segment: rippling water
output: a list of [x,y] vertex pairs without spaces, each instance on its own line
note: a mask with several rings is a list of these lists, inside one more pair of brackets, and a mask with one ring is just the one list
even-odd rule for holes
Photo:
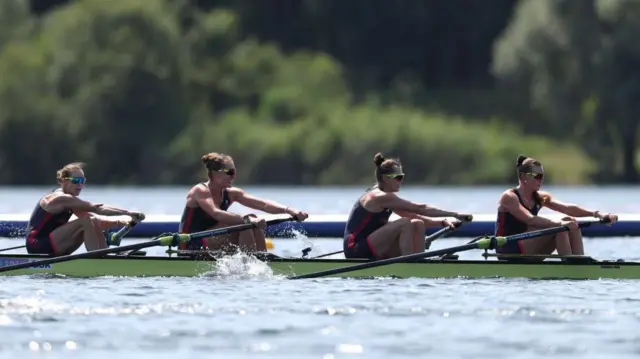
[[105,358],[116,353],[138,358],[174,357],[178,353],[193,358],[215,355],[235,358],[264,357],[283,358],[339,358],[357,356],[369,358],[411,358],[429,355],[436,357],[534,358],[539,356],[568,357],[579,355],[618,357],[638,354],[639,297],[631,285],[615,281],[576,282],[517,280],[355,280],[331,279],[296,281],[265,277],[258,279],[232,280],[207,278],[185,279],[142,279],[132,280],[105,278],[88,280],[54,279],[33,279],[11,283],[11,291],[3,290],[0,305],[0,346],[5,354],[20,358],[28,353],[47,352],[50,357],[66,358],[71,353],[94,358]]
[[[240,260],[230,260],[203,278],[111,278],[75,279],[55,277],[0,277],[0,358],[23,359],[28,357],[113,359],[206,358],[277,358],[281,359],[386,358],[538,358],[544,355],[555,358],[636,358],[640,353],[640,281],[542,281],[519,279],[466,280],[379,279],[369,280],[325,279],[291,281],[271,275],[269,269],[258,264],[242,265]],[[139,208],[149,213],[180,213],[187,187],[180,189],[88,189],[86,199],[127,207]],[[256,193],[316,213],[345,213],[363,189],[255,189]],[[491,213],[502,188],[472,189],[413,188],[402,191],[408,198],[474,213]],[[637,187],[613,189],[589,188],[553,189],[563,199],[614,212],[638,212]],[[637,239],[609,238],[586,241],[585,248],[590,255],[602,259],[640,260]],[[5,189],[0,189],[0,213],[29,213],[33,205],[46,189]],[[339,240],[275,240],[277,254],[298,256],[302,247],[313,246],[315,255],[341,249]],[[469,239],[446,239],[433,243],[432,249],[458,245]],[[0,249],[21,244],[19,240],[0,240]],[[478,251],[460,253],[461,259],[480,258]],[[161,254],[164,248],[152,248],[147,252]]]
[[[267,266],[231,259],[219,268],[212,268],[210,275],[198,278],[112,278],[74,279],[58,277],[0,277],[0,350],[2,357],[21,358],[33,355],[55,358],[83,357],[99,359],[117,355],[128,358],[224,358],[412,358],[419,357],[448,358],[536,358],[542,355],[558,358],[587,357],[591,358],[634,357],[640,353],[640,335],[636,330],[640,325],[640,294],[637,281],[544,281],[520,279],[451,279],[447,280],[397,279],[354,280],[348,279],[322,279],[291,281],[271,274]],[[587,248],[603,257],[633,259],[630,251],[614,250],[630,240],[612,239],[607,241],[587,240]],[[294,253],[306,243],[282,240],[276,242],[276,250]],[[328,240],[316,245],[319,251],[328,252],[339,246],[339,242]],[[438,248],[463,243],[464,239],[449,239],[433,245]],[[477,258],[478,252],[466,252],[460,257]]]

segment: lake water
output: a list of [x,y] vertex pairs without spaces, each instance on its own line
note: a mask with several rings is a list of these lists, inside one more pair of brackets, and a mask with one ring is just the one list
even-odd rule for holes
[[[104,278],[82,279],[35,277],[0,277],[0,358],[133,358],[137,359],[180,358],[386,358],[537,358],[544,355],[555,358],[636,358],[640,353],[640,307],[639,281],[543,281],[520,279],[445,279],[364,280],[322,279],[291,281],[274,276],[263,266],[255,264],[248,273],[232,262],[202,278]],[[141,210],[149,214],[180,214],[187,188],[127,189],[89,187],[83,195],[86,199]],[[363,188],[249,188],[249,191],[313,213],[346,213]],[[502,188],[413,188],[402,190],[405,197],[446,208],[480,214],[492,213]],[[551,188],[552,192],[561,199],[616,213],[635,213],[639,208],[640,189],[632,188]],[[635,239],[586,239],[586,250],[595,258],[640,260]],[[1,188],[0,213],[29,213],[46,188]],[[275,254],[297,256],[302,248],[312,246],[316,254],[341,249],[340,241],[333,239],[310,240],[301,238],[275,240]],[[462,244],[466,240],[453,238],[433,243],[432,249]],[[0,240],[0,248],[18,244],[19,240]],[[479,252],[461,252],[461,258],[479,258]],[[162,253],[163,248],[152,248],[149,253]]]

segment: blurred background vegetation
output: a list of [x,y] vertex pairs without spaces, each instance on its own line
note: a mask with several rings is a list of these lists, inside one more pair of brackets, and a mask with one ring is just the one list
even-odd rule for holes
[[0,9],[0,183],[8,185],[52,184],[56,169],[70,161],[87,161],[89,183],[143,185],[187,184],[204,178],[200,157],[209,151],[227,152],[235,158],[240,183],[267,184],[332,185],[370,183],[373,177],[373,155],[379,151],[403,160],[408,183],[462,185],[514,182],[516,157],[520,152],[542,160],[553,184],[632,183],[638,181],[637,144],[640,93],[640,0],[402,0],[1,0]]

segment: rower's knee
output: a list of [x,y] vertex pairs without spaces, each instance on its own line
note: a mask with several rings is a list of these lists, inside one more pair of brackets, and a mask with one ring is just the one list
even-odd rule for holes
[[399,227],[402,229],[409,229],[411,226],[411,220],[405,217],[403,217],[398,219],[394,222],[398,227]]
[[410,224],[414,232],[418,232],[418,233],[426,231],[425,230],[425,225],[423,221],[419,219],[411,219],[410,222]]
[[563,232],[556,234],[555,237],[556,242],[559,241],[569,241],[569,236],[568,232]]
[[[571,229],[568,231],[571,233],[578,233],[580,232],[580,228],[578,227],[579,228]],[[567,221],[573,220],[573,218],[569,217],[565,217],[563,218],[562,219],[562,220]]]
[[88,227],[92,226],[93,222],[92,217],[88,216],[82,216],[75,220],[79,223],[84,227]]

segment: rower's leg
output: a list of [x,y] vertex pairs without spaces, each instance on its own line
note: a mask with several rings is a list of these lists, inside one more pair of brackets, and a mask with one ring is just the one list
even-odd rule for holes
[[84,227],[83,231],[83,235],[85,247],[87,251],[92,251],[100,249],[108,248],[104,234],[101,229],[101,225],[99,219],[92,217],[84,217],[83,220]]
[[[563,255],[572,254],[572,249],[567,232],[562,232],[555,234],[547,235],[520,241],[521,248],[524,249],[524,254],[540,254],[547,255],[552,253],[557,250],[558,254]],[[545,227],[536,227],[530,226],[526,231],[533,231],[543,229]]]
[[413,253],[425,252],[425,225],[423,220],[417,219],[411,219],[412,235]]
[[[203,243],[206,243],[206,247],[211,251],[219,251],[227,253],[233,253],[237,246],[237,233],[228,234],[220,235],[209,237],[202,239]],[[206,230],[216,229],[229,226],[230,225],[220,222]]]
[[555,235],[555,241],[557,253],[560,255],[571,255],[572,253],[572,247],[570,241],[569,236],[567,232],[562,232]]
[[[524,254],[527,255],[536,254],[547,255],[552,253],[556,250],[557,244],[556,234],[552,234],[550,235],[540,236],[540,237],[519,241],[519,245]],[[543,229],[544,227],[529,226],[527,229],[528,232]],[[539,259],[542,261],[543,259]]]
[[256,251],[261,252],[265,252],[267,251],[266,238],[264,230],[260,229],[254,229],[252,230],[255,243]]
[[52,231],[49,237],[56,251],[55,255],[66,255],[75,252],[82,244],[84,240],[83,232],[85,228],[85,223],[90,219],[86,218],[78,218],[63,225]]
[[[582,235],[581,230],[579,228],[568,231],[568,239],[572,253],[568,254],[580,255],[584,255],[584,248]],[[563,220],[568,220],[571,218],[567,217]],[[565,233],[567,232],[562,232]]]
[[205,241],[207,245],[208,250],[213,251],[221,251],[227,253],[232,253],[237,246],[237,235],[235,239],[233,233],[228,235],[220,235],[206,238]]
[[256,244],[256,240],[254,236],[254,230],[246,230],[238,233],[238,246],[241,251],[247,253],[251,253],[255,252],[257,247]]
[[[254,245],[255,251],[262,252],[268,251],[267,250],[266,245],[266,241],[264,229],[260,229],[256,228],[252,230],[251,230],[254,242]],[[248,216],[252,217],[257,218],[257,216],[253,214],[249,214]]]
[[412,253],[414,245],[413,244],[413,240],[412,225],[409,219],[405,218],[401,218],[397,220],[390,222],[378,229],[368,236],[368,241],[373,253],[377,255],[379,259],[384,258],[396,257],[399,249],[400,256],[401,255]]

